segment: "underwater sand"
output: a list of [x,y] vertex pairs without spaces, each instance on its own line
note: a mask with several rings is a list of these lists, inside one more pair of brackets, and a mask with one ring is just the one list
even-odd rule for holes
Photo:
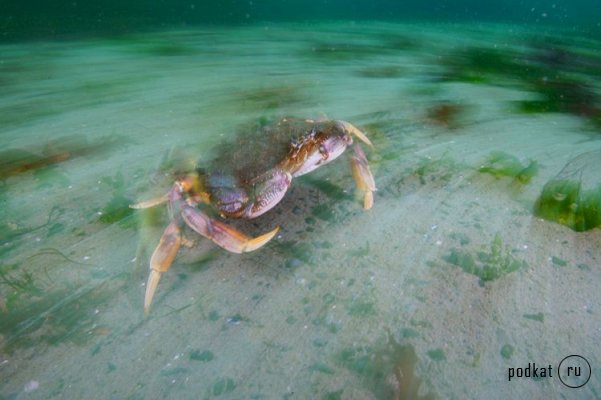
[[[521,112],[519,105],[542,98],[529,85],[532,76],[492,70],[486,61],[466,68],[470,49],[484,49],[547,71],[562,70],[601,97],[595,66],[601,66],[600,42],[572,34],[499,25],[484,26],[323,23],[316,25],[282,25],[161,32],[108,39],[3,45],[0,51],[0,123],[3,158],[0,192],[0,399],[189,399],[230,398],[261,399],[600,398],[601,293],[601,229],[579,232],[532,215],[533,206],[542,189],[574,157],[591,151],[592,167],[601,150],[601,129],[589,112],[570,112],[572,104],[559,103],[557,112]],[[296,181],[282,203],[259,219],[238,225],[253,235],[281,226],[278,236],[261,250],[243,255],[230,254],[197,237],[195,248],[182,249],[171,270],[163,275],[148,318],[142,308],[149,257],[168,221],[165,207],[133,212],[126,205],[167,192],[174,171],[211,157],[211,148],[232,136],[242,124],[283,116],[344,119],[366,130],[376,149],[367,151],[378,187],[372,211],[362,211],[345,157]],[[584,356],[594,369],[590,381],[580,389],[566,388],[557,377],[508,379],[508,368],[556,365],[571,353]],[[478,172],[498,152],[517,159],[525,170],[533,160],[539,168],[528,179]],[[551,64],[542,42],[581,55],[573,64]],[[492,266],[492,275],[479,275],[484,265]]]

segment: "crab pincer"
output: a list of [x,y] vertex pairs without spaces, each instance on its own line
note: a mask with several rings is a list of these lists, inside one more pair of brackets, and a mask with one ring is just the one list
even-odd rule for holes
[[255,238],[250,237],[235,229],[215,219],[211,219],[205,214],[198,211],[194,208],[187,206],[182,210],[182,216],[188,226],[198,233],[206,238],[211,240],[219,246],[233,253],[241,253],[253,251],[261,247],[271,240],[279,230],[279,226],[271,231]]

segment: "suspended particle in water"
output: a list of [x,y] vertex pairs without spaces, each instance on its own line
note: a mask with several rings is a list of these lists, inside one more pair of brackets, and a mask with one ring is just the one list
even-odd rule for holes
[[35,380],[29,380],[24,386],[24,392],[29,393],[34,391],[38,389],[39,387],[39,382]]

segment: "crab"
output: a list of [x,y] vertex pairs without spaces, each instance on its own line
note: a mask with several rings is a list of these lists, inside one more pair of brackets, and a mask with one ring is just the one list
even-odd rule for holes
[[352,144],[355,152],[350,156],[351,170],[358,190],[362,192],[364,209],[370,209],[373,204],[373,192],[377,189],[364,152],[358,144],[353,144],[354,136],[371,147],[372,143],[364,133],[349,122],[338,120],[315,121],[310,119],[282,118],[275,122],[259,127],[255,135],[240,136],[236,149],[224,144],[215,163],[220,165],[209,172],[200,168],[179,177],[169,191],[161,197],[131,205],[134,209],[147,208],[166,203],[169,211],[170,221],[150,259],[150,274],[147,282],[144,303],[144,313],[148,314],[152,300],[162,274],[169,270],[182,244],[186,242],[182,232],[186,226],[224,249],[234,253],[250,252],[261,248],[275,236],[280,226],[257,237],[250,237],[223,222],[223,219],[234,218],[252,219],[261,216],[279,203],[290,186],[293,178],[306,174],[338,158]]

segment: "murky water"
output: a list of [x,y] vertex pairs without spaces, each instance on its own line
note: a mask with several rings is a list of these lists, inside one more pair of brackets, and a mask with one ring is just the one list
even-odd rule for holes
[[[94,40],[3,45],[0,50],[0,124],[2,140],[0,163],[0,399],[41,398],[238,398],[395,399],[470,398],[596,398],[601,396],[600,364],[601,200],[599,166],[601,158],[601,47],[599,41],[567,32],[544,32],[502,25],[487,26],[327,23],[170,31]],[[148,318],[143,315],[143,301],[149,258],[169,218],[165,207],[133,211],[128,205],[166,193],[177,174],[214,157],[213,149],[253,123],[285,116],[348,120],[365,131],[376,147],[367,152],[378,188],[373,209],[364,212],[345,157],[296,181],[283,201],[263,217],[233,225],[252,235],[281,226],[278,236],[260,250],[242,255],[230,254],[187,230],[193,246],[181,250],[170,271],[163,275]],[[593,369],[591,380],[579,390],[566,387],[557,376],[559,361],[573,353],[586,357]],[[553,377],[508,379],[509,369],[528,366],[553,367]]]

